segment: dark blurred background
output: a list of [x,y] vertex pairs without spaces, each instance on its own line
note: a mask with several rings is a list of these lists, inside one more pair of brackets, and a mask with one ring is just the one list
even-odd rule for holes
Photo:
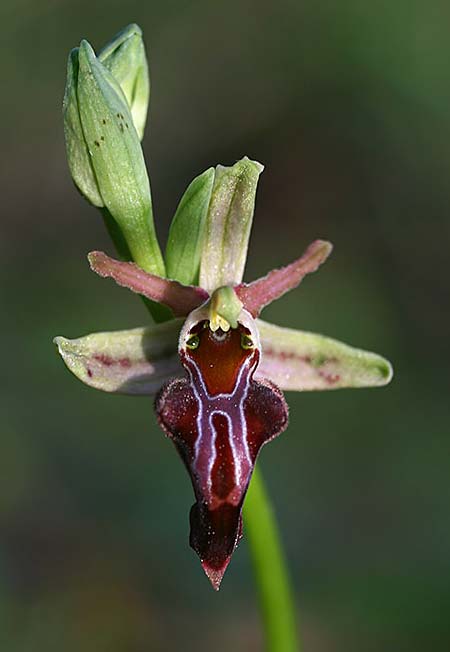
[[246,542],[241,543],[218,594],[214,595],[188,542],[188,511],[193,499],[188,478],[168,439],[157,429],[150,399],[110,396],[86,388],[69,374],[51,344],[55,334],[73,337],[93,331],[126,328],[144,323],[148,316],[137,298],[89,272],[85,254],[94,248],[113,252],[99,216],[73,189],[65,161],[61,113],[67,53],[85,36],[98,49],[125,24],[136,20],[144,30],[152,74],[151,110],[144,146],[151,177],[156,220],[162,243],[178,200],[191,179],[212,164],[231,164],[245,154],[266,164],[260,183],[246,279],[251,279],[300,255],[314,237],[330,238],[336,248],[330,261],[299,288],[266,310],[265,319],[333,336],[391,358],[397,373],[391,385],[382,389],[288,395],[292,419],[289,431],[262,451],[261,463],[278,515],[294,582],[305,652],[440,651],[450,648],[449,403],[450,79],[449,3],[438,1],[335,1],[229,2],[3,0],[1,7],[1,281],[0,592],[0,649],[9,652],[134,652],[174,650],[257,652],[263,647]]

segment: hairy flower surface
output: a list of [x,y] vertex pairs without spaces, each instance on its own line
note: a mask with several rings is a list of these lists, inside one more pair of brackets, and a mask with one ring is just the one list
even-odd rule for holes
[[196,500],[190,515],[190,542],[214,588],[218,588],[242,533],[242,507],[260,448],[285,430],[288,424],[288,410],[282,390],[302,391],[385,385],[392,378],[391,364],[376,354],[362,351],[321,335],[279,327],[258,319],[263,308],[299,284],[306,275],[317,270],[333,249],[329,242],[316,239],[298,260],[249,284],[242,282],[253,215],[257,183],[264,166],[245,157],[231,167],[217,166],[196,177],[184,193],[173,219],[164,257],[155,234],[149,184],[139,140],[144,128],[149,89],[147,66],[139,28],[133,25],[117,35],[97,56],[86,41],[70,53],[64,108],[66,146],[73,179],[86,198],[101,210],[123,260],[116,260],[99,251],[88,256],[93,271],[144,297],[157,323],[130,330],[98,333],[71,340],[61,337],[54,338],[66,366],[85,384],[104,391],[155,397],[155,409],[159,424],[174,444],[190,475]]
[[60,337],[55,340],[67,366],[84,382],[99,389],[132,394],[156,394],[155,409],[161,427],[172,440],[190,475],[196,500],[191,510],[191,543],[214,587],[218,588],[226,568],[242,534],[242,506],[260,448],[286,429],[288,422],[288,410],[281,389],[307,390],[382,385],[390,381],[391,371],[389,363],[376,354],[365,352],[319,335],[277,327],[257,319],[262,308],[298,284],[306,274],[315,270],[331,252],[331,244],[316,240],[299,260],[252,283],[218,287],[210,293],[204,289],[146,273],[134,264],[115,260],[100,251],[88,255],[92,269],[102,276],[113,278],[117,283],[169,307],[175,316],[186,316],[185,321],[175,319],[153,327],[92,335],[72,341]]

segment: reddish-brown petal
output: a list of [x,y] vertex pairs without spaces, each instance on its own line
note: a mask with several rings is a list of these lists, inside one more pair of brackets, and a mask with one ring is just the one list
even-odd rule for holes
[[[190,330],[195,339],[195,348],[184,350],[181,359],[189,374],[189,378],[170,381],[163,387],[156,400],[156,410],[160,424],[168,436],[172,439],[190,474],[196,499],[190,518],[191,525],[190,544],[199,556],[203,567],[216,591],[241,536],[242,527],[241,510],[260,447],[282,432],[287,427],[288,415],[286,403],[280,390],[269,381],[257,382],[252,380],[259,358],[259,351],[254,348],[243,348],[241,337],[247,335],[248,330],[242,324],[226,333],[220,332],[212,333],[202,321]],[[210,368],[214,370],[213,376],[209,374]]]

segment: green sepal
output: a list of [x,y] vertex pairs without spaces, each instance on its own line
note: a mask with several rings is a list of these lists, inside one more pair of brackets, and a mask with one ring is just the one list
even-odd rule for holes
[[130,24],[118,33],[113,38],[98,54],[99,61],[109,70],[121,87],[129,105],[134,124],[141,141],[143,137],[147,117],[150,94],[150,83],[148,65],[142,35],[142,31],[137,24]]
[[213,189],[206,222],[206,233],[204,238],[199,281],[200,286],[210,292],[222,286],[232,286],[241,282],[246,261],[248,244],[253,216],[258,178],[263,169],[261,164],[245,157],[231,167],[217,166],[215,174]]
[[262,350],[262,360],[255,376],[267,378],[284,390],[300,391],[381,386],[389,383],[393,374],[392,366],[386,359],[374,353],[355,348],[341,342],[322,335],[280,327],[257,319],[256,323],[259,331]]
[[135,395],[147,395],[154,394],[160,389],[161,385],[171,377],[183,374],[177,351],[179,333],[184,320],[177,319],[148,327],[119,331],[97,333],[71,340],[63,337],[55,337],[54,342],[67,367],[76,377],[87,385],[103,391]]
[[120,86],[108,70],[98,60],[88,41],[82,41],[79,51],[78,98],[79,111],[85,142],[88,149],[99,190],[105,206],[118,224],[126,241],[134,261],[146,271],[164,276],[165,270],[154,227],[149,183],[142,151],[139,140],[126,99]]
[[78,48],[74,48],[69,54],[67,65],[67,73],[63,104],[63,115],[64,133],[68,163],[72,178],[77,187],[90,203],[97,207],[103,207],[104,203],[99,190],[90,155],[85,140],[79,112],[77,92],[79,71]]
[[206,221],[214,180],[215,172],[214,168],[209,168],[191,182],[180,201],[171,224],[165,254],[166,271],[168,277],[187,285],[197,284],[199,275],[200,264],[205,232]]

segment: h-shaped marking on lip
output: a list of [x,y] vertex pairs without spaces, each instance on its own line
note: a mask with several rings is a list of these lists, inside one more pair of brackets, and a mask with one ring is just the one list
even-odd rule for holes
[[[189,374],[191,387],[196,398],[198,406],[197,423],[198,436],[195,443],[192,469],[200,480],[203,496],[209,503],[220,503],[227,502],[234,505],[238,504],[242,498],[242,489],[247,486],[253,465],[247,439],[247,426],[244,411],[244,404],[248,395],[251,379],[258,363],[259,356],[257,352],[244,360],[237,376],[234,388],[230,393],[209,394],[199,367],[191,357],[183,356],[185,366]],[[217,455],[215,446],[217,433],[213,423],[213,418],[216,414],[224,416],[227,420],[228,428],[228,439],[232,453],[234,465],[234,488],[225,499],[220,499],[213,494],[212,472]]]

